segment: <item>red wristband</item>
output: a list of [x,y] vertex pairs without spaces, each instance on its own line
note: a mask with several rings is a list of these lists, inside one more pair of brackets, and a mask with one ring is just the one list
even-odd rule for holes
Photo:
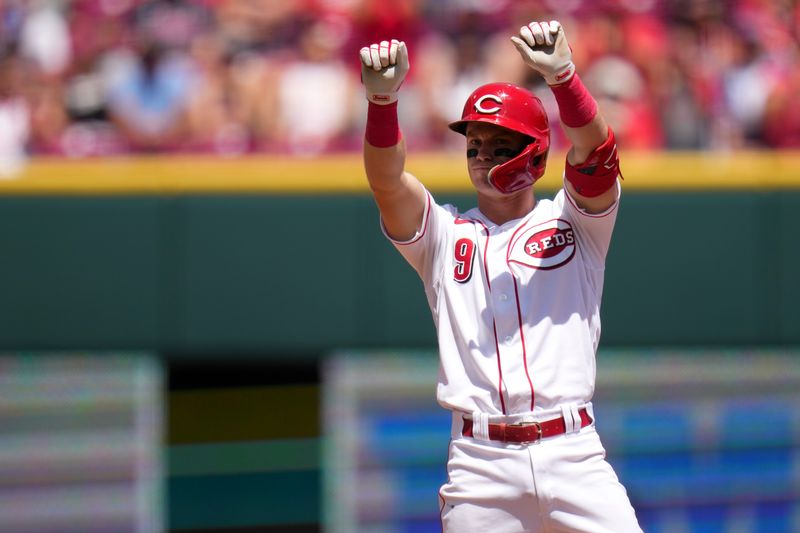
[[398,121],[397,108],[397,101],[383,106],[369,101],[368,108],[365,136],[366,141],[371,145],[376,147],[383,148],[394,146],[398,144],[402,136]]
[[558,104],[561,120],[567,126],[576,128],[587,125],[597,114],[597,106],[596,102],[580,79],[576,72],[568,81],[560,85],[550,87]]

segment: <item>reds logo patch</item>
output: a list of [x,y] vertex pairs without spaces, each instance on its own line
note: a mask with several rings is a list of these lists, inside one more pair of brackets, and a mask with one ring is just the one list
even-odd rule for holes
[[558,268],[569,262],[575,254],[576,248],[575,232],[569,222],[561,219],[554,219],[543,223],[524,228],[519,234],[514,236],[510,244],[507,259],[509,263],[516,263],[533,268],[545,270]]

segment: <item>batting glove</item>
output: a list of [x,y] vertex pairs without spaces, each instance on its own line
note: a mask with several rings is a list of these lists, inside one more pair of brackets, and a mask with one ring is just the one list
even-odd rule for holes
[[394,39],[390,42],[382,41],[360,49],[362,82],[366,90],[367,99],[375,104],[386,105],[397,101],[397,92],[404,80],[409,69],[409,62],[407,49],[404,42]]
[[512,36],[511,40],[521,55],[525,63],[540,74],[549,85],[558,85],[567,81],[574,75],[575,67],[572,61],[572,53],[567,41],[563,28],[557,20],[548,22],[533,22],[521,28],[518,36]]

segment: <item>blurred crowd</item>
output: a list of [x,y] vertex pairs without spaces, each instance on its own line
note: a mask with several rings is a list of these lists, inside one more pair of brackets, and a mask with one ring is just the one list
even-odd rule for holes
[[[448,132],[445,124],[459,117],[465,97],[480,83],[503,80],[525,85],[541,97],[555,121],[558,114],[548,90],[521,62],[508,37],[529,21],[559,19],[566,29],[580,74],[600,103],[621,144],[628,149],[685,149],[800,148],[800,2],[793,0],[111,0],[0,0],[0,168],[10,169],[30,155],[49,154],[82,157],[155,152],[206,152],[232,157],[252,152],[308,156],[360,148],[366,104],[360,84],[359,47],[391,36],[407,41],[413,68],[402,90],[400,113],[406,139],[414,149],[462,149],[460,138]],[[554,146],[565,141],[555,128]]]

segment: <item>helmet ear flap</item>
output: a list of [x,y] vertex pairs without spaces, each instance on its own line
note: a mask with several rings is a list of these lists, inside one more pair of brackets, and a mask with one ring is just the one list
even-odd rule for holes
[[514,158],[500,165],[495,166],[489,171],[488,180],[500,193],[509,194],[523,189],[532,185],[543,176],[545,169],[548,152],[547,147],[543,147],[537,140],[527,146],[521,153]]

